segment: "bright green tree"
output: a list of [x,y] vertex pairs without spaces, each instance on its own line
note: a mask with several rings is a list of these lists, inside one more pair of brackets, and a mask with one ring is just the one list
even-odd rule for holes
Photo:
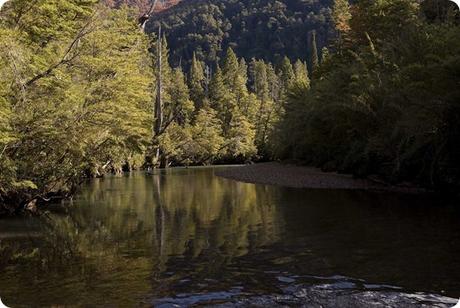
[[308,70],[306,62],[302,62],[301,60],[297,60],[294,66],[295,80],[295,84],[298,86],[305,87],[309,87],[310,83],[309,75],[308,74]]
[[240,75],[238,59],[235,53],[232,48],[228,48],[225,56],[223,62],[222,68],[222,72],[225,84],[230,89],[234,89],[236,88],[236,84],[238,81],[238,76]]
[[197,108],[201,108],[203,105],[203,101],[205,97],[205,91],[204,87],[205,83],[205,77],[203,63],[197,59],[195,52],[192,57],[192,61],[189,76],[189,82],[188,82],[190,90],[190,95],[192,100]]
[[112,11],[94,5],[94,1],[36,1],[27,3],[13,0],[2,10],[1,37],[2,51],[6,51],[2,60],[0,69],[6,80],[0,83],[1,105],[7,106],[8,123],[0,135],[7,131],[9,140],[2,138],[2,142],[7,142],[2,149],[2,163],[8,163],[9,179],[1,178],[0,202],[7,203],[12,211],[29,206],[52,197],[62,197],[72,192],[84,176],[99,174],[110,170],[119,172],[125,163],[135,165],[143,153],[150,137],[150,85],[151,73],[148,67],[146,37],[138,30],[137,21],[128,10]]
[[294,69],[290,60],[288,57],[284,57],[280,67],[280,77],[284,90],[286,91],[292,86],[294,81],[295,81],[296,76],[295,75]]

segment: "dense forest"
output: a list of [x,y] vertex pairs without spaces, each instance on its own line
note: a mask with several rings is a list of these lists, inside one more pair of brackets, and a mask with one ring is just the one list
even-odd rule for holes
[[225,55],[225,51],[230,47],[240,56],[248,61],[255,58],[271,62],[279,62],[286,56],[293,60],[299,59],[309,61],[313,42],[310,38],[315,31],[319,52],[333,40],[335,33],[331,17],[332,0],[286,0],[282,1],[262,0],[200,0],[192,1],[188,0],[152,18],[147,25],[147,31],[155,33],[161,23],[171,48],[171,57],[174,64],[183,62],[189,65],[194,52],[198,59],[211,63],[218,62]]
[[394,183],[409,181],[431,188],[458,191],[460,180],[460,34],[458,6],[448,1],[426,1],[420,5],[416,2],[403,0],[375,1],[361,0],[350,8],[345,0],[337,0],[333,17],[339,38],[333,43],[333,53],[325,59],[314,73],[311,88],[291,88],[285,107],[286,112],[277,127],[278,140],[276,145],[279,157],[297,158],[327,170],[336,170],[361,176],[376,175]]
[[409,181],[431,188],[455,190],[460,182],[460,107],[459,103],[460,37],[459,16],[456,6],[435,0],[421,4],[407,0],[358,1],[352,6],[345,0],[313,2],[303,1],[210,1],[184,2],[152,18],[144,34],[138,23],[139,11],[125,6],[114,10],[94,0],[77,0],[39,1],[11,0],[1,9],[0,22],[0,212],[12,214],[35,209],[38,204],[71,195],[85,178],[142,168],[246,162],[257,160],[293,159],[329,170],[351,173],[359,177],[372,176],[394,183]]
[[37,202],[70,195],[85,176],[99,173],[108,166],[116,166],[126,161],[140,165],[144,159],[142,153],[151,138],[151,62],[148,52],[148,39],[140,32],[135,18],[126,10],[110,10],[99,5],[93,0],[81,1],[77,0],[43,1],[14,0],[8,2],[2,7],[0,25],[0,114],[0,202],[8,212],[22,211],[27,206],[33,208]]

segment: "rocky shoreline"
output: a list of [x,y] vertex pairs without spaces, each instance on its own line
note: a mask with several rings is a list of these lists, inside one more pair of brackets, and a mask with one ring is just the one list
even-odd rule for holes
[[386,191],[406,193],[422,193],[427,191],[423,189],[412,185],[391,185],[378,181],[370,179],[358,179],[350,175],[328,172],[324,172],[317,168],[274,162],[234,167],[221,170],[215,172],[217,176],[233,180],[249,183],[271,185],[296,188],[323,189],[369,190],[378,191]]

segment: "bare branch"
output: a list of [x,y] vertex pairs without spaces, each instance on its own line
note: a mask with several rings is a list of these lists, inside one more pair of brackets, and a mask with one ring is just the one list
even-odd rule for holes
[[83,38],[94,31],[96,27],[91,27],[97,14],[96,12],[80,30],[72,41],[67,48],[66,51],[60,60],[54,64],[44,71],[31,78],[31,79],[24,83],[25,88],[29,87],[37,81],[48,76],[54,72],[58,68],[63,65],[71,63],[78,55],[74,50],[78,49],[79,43]]

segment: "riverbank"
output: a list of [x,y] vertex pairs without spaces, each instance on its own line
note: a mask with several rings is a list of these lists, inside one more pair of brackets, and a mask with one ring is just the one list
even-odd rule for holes
[[271,162],[230,168],[217,171],[215,175],[225,178],[248,183],[272,185],[296,188],[323,189],[369,190],[398,192],[409,193],[419,193],[426,192],[426,190],[410,185],[391,185],[371,179],[359,179],[355,178],[351,175],[341,174],[330,172],[324,172],[317,168],[275,162]]

